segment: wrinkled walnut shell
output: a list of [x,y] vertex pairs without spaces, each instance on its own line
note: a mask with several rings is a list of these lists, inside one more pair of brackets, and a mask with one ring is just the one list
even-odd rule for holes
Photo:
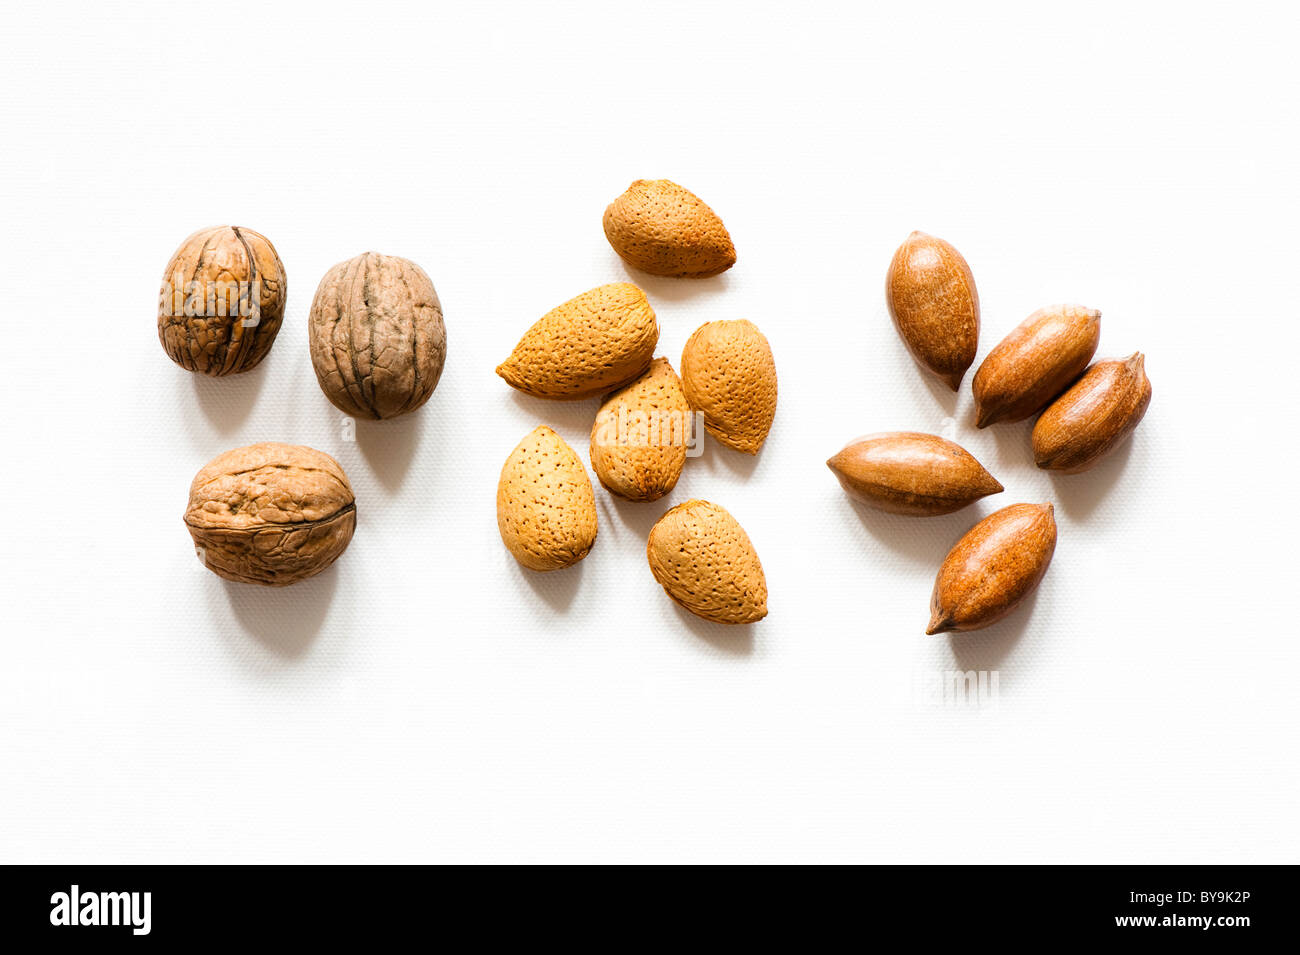
[[322,279],[312,303],[309,320],[309,341],[313,366],[322,390],[334,405],[349,416],[371,419],[387,419],[416,410],[430,398],[442,373],[446,354],[446,338],[440,302],[430,278],[418,265],[406,259],[369,252],[333,266]]
[[336,459],[309,447],[272,443],[260,443],[226,452],[205,465],[194,478],[184,519],[201,559],[209,570],[229,580],[281,587],[315,575],[333,563],[346,549],[355,529],[355,506],[352,488]]
[[219,226],[198,231],[185,240],[171,258],[164,273],[158,308],[158,333],[163,348],[174,362],[187,370],[215,377],[247,371],[261,362],[269,352],[282,323],[287,287],[285,269],[271,241],[253,230],[235,226]]

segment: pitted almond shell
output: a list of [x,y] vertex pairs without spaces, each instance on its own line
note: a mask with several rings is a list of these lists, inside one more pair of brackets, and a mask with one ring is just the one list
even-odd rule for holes
[[769,433],[777,407],[777,379],[775,363],[768,340],[754,324],[746,320],[708,322],[696,330],[683,349],[681,365],[683,390],[691,408],[702,412],[707,432],[726,446],[751,455],[757,454]]
[[1003,487],[965,448],[936,435],[913,432],[890,432],[871,435],[855,440],[826,462],[850,497],[880,510],[903,515],[928,516],[947,514],[960,509],[983,497],[1003,491]]
[[701,278],[716,275],[730,268],[736,262],[736,253],[729,233],[716,213],[692,192],[669,180],[637,180],[605,210],[603,222],[606,237],[619,256],[632,267],[659,276]]
[[613,283],[594,288],[549,311],[524,334],[510,356],[495,370],[509,385],[534,397],[573,400],[594,397],[633,380],[649,367],[659,335],[656,316],[641,289],[629,283]]
[[960,539],[946,557],[938,573],[931,598],[931,617],[926,634],[954,631],[969,631],[984,628],[1006,617],[1034,590],[1046,572],[1054,552],[1057,535],[1052,504],[1013,504],[984,518]]
[[950,243],[921,232],[913,232],[896,251],[886,276],[886,302],[896,327],[910,353],[923,368],[941,379],[956,391],[964,374],[973,362],[977,352],[980,322],[979,299],[972,273],[966,261]]
[[574,565],[588,554],[597,536],[597,516],[593,488],[580,459],[555,431],[545,426],[539,426],[521,441],[507,459],[502,469],[497,490],[497,515],[499,530],[505,546],[521,565],[534,571],[551,571]]
[[1135,430],[1147,411],[1152,395],[1151,384],[1145,372],[1143,355],[1139,352],[1121,360],[1108,360],[1095,363],[1079,381],[1048,407],[1035,424],[1031,437],[1035,462],[1039,468],[1075,473],[1091,468]]
[[977,427],[982,428],[999,421],[1014,422],[1023,420],[1042,410],[1082,374],[1096,351],[1100,336],[1099,310],[1073,305],[1053,305],[1034,312],[1001,341],[986,357],[975,374],[972,386],[976,407]]
[[703,500],[690,500],[671,509],[652,527],[647,544],[647,556],[652,574],[672,599],[687,610],[704,619],[723,624],[748,624],[762,619],[767,614],[767,587],[761,562],[747,534],[731,514],[720,506]]
[[592,466],[601,484],[612,493],[631,501],[653,501],[662,497],[673,489],[681,475],[687,456],[687,429],[691,426],[690,411],[678,376],[667,359],[659,356],[641,377],[606,398],[592,427],[589,451]]

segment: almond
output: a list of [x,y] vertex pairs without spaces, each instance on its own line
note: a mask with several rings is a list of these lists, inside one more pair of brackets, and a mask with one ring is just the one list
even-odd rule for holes
[[683,349],[681,364],[683,389],[690,407],[703,413],[706,430],[722,444],[752,456],[761,449],[773,422],[777,403],[777,376],[771,348],[765,336],[748,320],[709,322],[696,330]]
[[957,444],[934,435],[914,432],[889,432],[870,435],[851,443],[826,462],[850,497],[880,510],[897,514],[924,516],[948,514],[964,507],[983,497],[1004,491],[1003,486],[968,452]]
[[695,615],[714,622],[726,624],[743,624],[757,622],[767,614],[767,589],[763,568],[748,536],[731,514],[720,506],[703,500],[690,500],[667,511],[651,529],[647,545],[647,557],[653,575],[673,600]]
[[497,515],[499,530],[506,547],[520,564],[535,571],[550,571],[570,566],[585,558],[597,537],[597,516],[593,488],[580,459],[555,431],[545,426],[539,426],[520,442],[510,455],[502,468],[497,491]]
[[913,232],[901,245],[892,259],[886,278],[886,302],[897,329],[909,351],[921,366],[944,381],[956,392],[965,372],[973,362],[977,351],[980,320],[978,295],[971,270],[959,252],[948,242],[921,232]]
[[654,501],[669,493],[678,481],[686,460],[691,414],[678,376],[667,359],[655,358],[649,370],[635,381],[606,397],[591,431],[590,456],[592,466],[601,484],[612,493],[631,501]]
[[1041,581],[1053,556],[1057,534],[1052,504],[1013,504],[984,518],[962,537],[946,557],[938,573],[931,600],[931,617],[926,634],[982,629],[1006,617]]
[[997,345],[982,362],[973,379],[978,428],[1000,421],[1014,422],[1023,420],[1040,411],[1082,374],[1096,350],[1100,335],[1100,311],[1075,305],[1054,305],[1035,311]]
[[1048,407],[1035,424],[1031,437],[1035,463],[1039,468],[1075,473],[1091,468],[1135,429],[1145,414],[1151,399],[1152,389],[1144,368],[1144,356],[1139,352],[1123,360],[1108,360],[1095,363],[1079,381]]
[[619,256],[633,268],[659,276],[700,278],[716,275],[730,268],[736,262],[736,253],[729,233],[716,213],[692,192],[669,180],[637,180],[605,210],[603,222],[606,237]]
[[631,381],[648,368],[660,333],[654,312],[641,289],[627,282],[602,285],[578,296],[548,312],[525,333],[510,356],[495,372],[514,388],[536,397],[572,400],[593,397]]

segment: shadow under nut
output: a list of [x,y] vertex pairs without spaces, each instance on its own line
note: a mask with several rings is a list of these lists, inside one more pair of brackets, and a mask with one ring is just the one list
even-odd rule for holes
[[913,232],[899,247],[890,264],[886,278],[886,303],[898,333],[917,363],[956,391],[964,374],[973,362],[977,351],[980,325],[979,299],[972,273],[966,261],[951,243],[921,232]]
[[307,447],[264,442],[226,452],[205,465],[193,480],[184,520],[205,567],[227,580],[271,586],[285,586],[320,573],[345,551],[355,531],[356,511],[352,489],[340,465],[331,456]]
[[284,267],[273,245],[264,235],[244,227],[224,225],[196,231],[180,245],[165,268],[159,300],[158,325],[159,340],[168,356],[186,370],[215,377],[241,373],[257,366],[268,355],[282,323],[287,293],[287,280]]
[[385,419],[415,411],[430,398],[441,376],[446,356],[446,334],[439,300],[429,276],[411,260],[369,252],[333,266],[322,279],[312,303],[309,319],[309,341],[313,368],[323,392],[338,409],[356,418]]

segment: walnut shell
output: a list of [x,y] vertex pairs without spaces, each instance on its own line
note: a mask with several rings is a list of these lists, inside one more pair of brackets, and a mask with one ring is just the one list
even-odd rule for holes
[[224,452],[204,466],[194,478],[184,519],[200,557],[208,568],[225,579],[281,587],[318,574],[336,560],[348,546],[355,528],[355,503],[352,489],[339,463],[331,456],[308,447],[274,443],[261,443]]
[[430,398],[442,374],[446,353],[446,338],[440,302],[430,278],[418,265],[404,258],[368,252],[332,267],[321,280],[311,307],[309,321],[310,350],[315,373],[326,396],[340,411],[357,418],[387,419],[416,410]]
[[164,273],[158,308],[158,335],[168,357],[185,369],[214,377],[247,371],[261,362],[269,352],[282,323],[287,289],[285,269],[271,241],[253,230],[236,226],[219,226],[197,231],[185,240],[171,258]]

